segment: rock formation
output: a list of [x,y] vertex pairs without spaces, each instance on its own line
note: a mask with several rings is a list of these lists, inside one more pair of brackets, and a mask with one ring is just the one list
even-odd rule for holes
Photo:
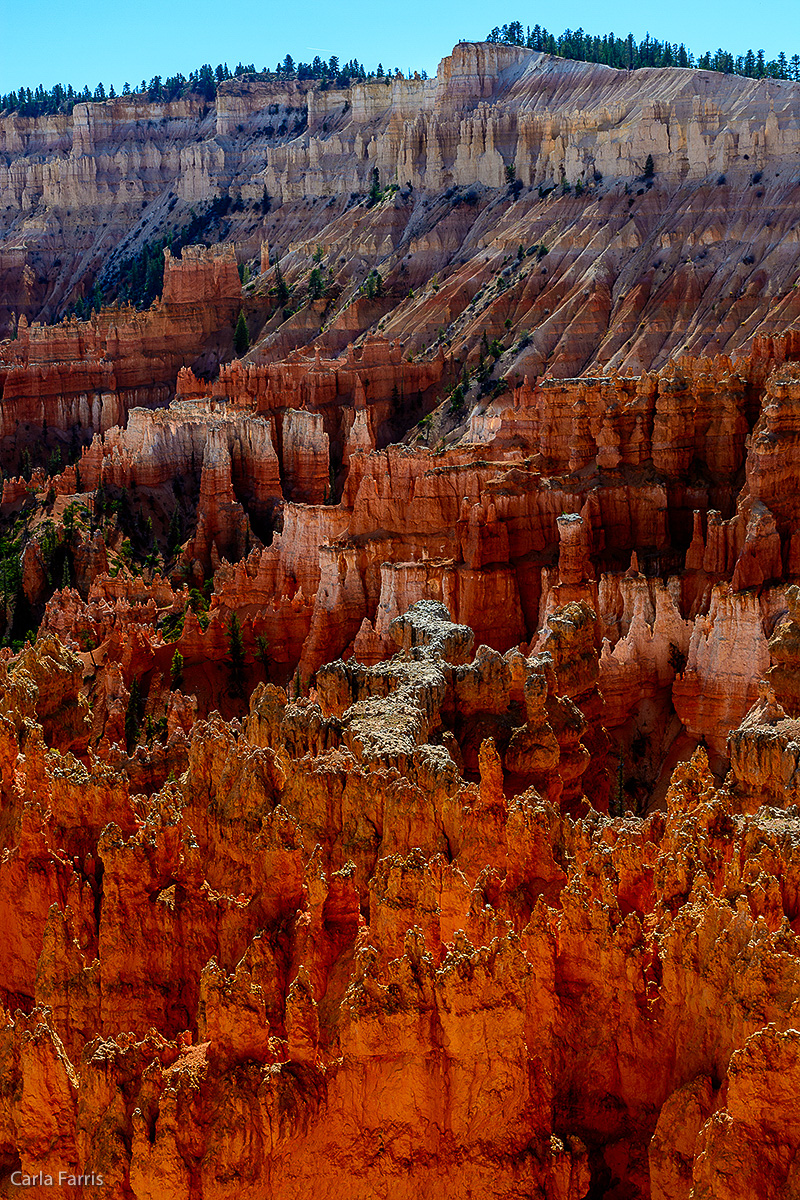
[[154,406],[167,403],[180,368],[199,359],[211,336],[233,319],[242,294],[233,253],[216,247],[211,250],[187,248],[184,259],[165,261],[163,300],[150,310],[138,314],[130,308],[105,309],[85,323],[67,319],[57,326],[30,325],[21,317],[16,339],[0,344],[0,460],[18,465],[23,451],[57,447],[65,453],[80,447],[87,437],[124,423],[129,411],[140,405]]
[[[13,1172],[90,1174],[114,1197],[435,1197],[783,1198],[797,1189],[798,808],[800,789],[800,519],[795,486],[800,442],[800,336],[792,161],[798,147],[797,85],[669,69],[623,73],[500,45],[459,45],[432,80],[393,79],[322,91],[311,83],[232,79],[208,107],[191,98],[153,107],[138,96],[76,106],[69,118],[0,117],[0,182],[13,219],[0,217],[0,378],[0,1075],[0,1193]],[[55,319],[90,287],[114,301],[131,257],[169,234],[161,296],[146,310],[108,302],[84,321]],[[253,348],[234,358],[233,330],[241,311]]]
[[[100,277],[110,282],[126,256],[200,218],[260,274],[277,256],[292,287],[305,286],[316,246],[325,247],[328,299],[269,321],[266,337],[280,354],[315,339],[338,352],[360,332],[379,325],[393,337],[413,331],[417,351],[441,336],[463,358],[485,331],[490,341],[512,323],[515,367],[569,377],[597,364],[641,371],[685,353],[730,353],[749,347],[754,336],[796,327],[800,311],[795,282],[793,174],[780,168],[798,149],[797,84],[674,68],[623,73],[601,65],[561,60],[519,47],[462,43],[441,63],[435,79],[383,79],[322,91],[312,83],[236,79],[222,85],[211,111],[201,96],[150,106],[142,95],[76,105],[69,117],[0,116],[0,187],[10,202],[0,228],[0,332],[11,327],[14,314],[51,320]],[[182,297],[198,271],[190,257],[180,278],[165,282],[164,300]],[[350,197],[369,193],[373,169],[386,193],[381,203],[366,211]],[[359,291],[372,268],[386,280],[382,296],[370,298]],[[26,218],[25,245],[16,236],[15,213]],[[223,223],[212,205],[235,201]],[[655,175],[643,180],[648,155]],[[766,211],[771,235],[761,236]],[[518,261],[519,244],[532,254]]]
[[255,688],[244,724],[228,725],[217,714],[191,729],[184,775],[134,796],[130,784],[154,748],[116,767],[49,748],[64,726],[36,706],[36,687],[48,693],[48,714],[76,705],[74,688],[52,690],[71,660],[52,638],[25,652],[8,672],[2,721],[4,997],[3,1075],[7,1082],[0,1152],[25,1173],[94,1172],[114,1194],[227,1194],[230,1187],[307,1195],[388,1187],[400,1194],[462,1195],[464,1187],[500,1197],[523,1185],[534,1194],[574,1197],[623,1185],[635,1195],[716,1196],[731,1161],[747,1162],[747,1195],[784,1196],[793,1185],[794,1009],[800,959],[794,931],[796,810],[785,793],[755,812],[735,788],[717,788],[702,750],[674,773],[663,810],[641,820],[600,815],[587,792],[580,821],[563,813],[568,796],[581,796],[586,720],[567,695],[588,698],[600,671],[592,611],[579,603],[553,611],[544,654],[474,650],[474,636],[435,601],[421,601],[390,625],[396,655],[374,668],[336,662],[317,673],[316,696],[293,702],[271,683]]
[[[485,644],[502,652],[535,640],[555,606],[585,601],[599,614],[597,641],[605,709],[602,724],[625,740],[648,740],[644,786],[652,787],[680,728],[724,759],[728,734],[751,707],[769,662],[768,637],[785,601],[778,580],[799,572],[789,503],[753,481],[763,438],[757,431],[773,418],[776,388],[788,394],[797,371],[793,339],[758,344],[746,360],[683,361],[637,380],[617,377],[523,386],[471,416],[468,429],[456,444],[431,452],[411,430],[411,444],[371,449],[377,402],[351,409],[352,392],[332,390],[318,408],[258,405],[239,387],[226,398],[184,371],[181,400],[160,411],[133,410],[126,424],[96,436],[76,465],[54,478],[6,483],[7,510],[49,487],[66,501],[101,487],[151,513],[156,545],[178,519],[184,576],[175,575],[167,604],[173,614],[187,613],[188,624],[171,651],[161,631],[163,599],[137,617],[147,672],[157,659],[162,679],[174,648],[194,661],[227,660],[225,631],[233,613],[242,622],[252,684],[262,668],[285,684],[296,670],[307,681],[325,660],[342,654],[375,664],[391,652],[390,623],[418,599],[439,600]],[[97,549],[96,513],[67,551],[83,601],[49,611],[45,624],[80,650],[87,635],[99,646],[110,629],[105,617],[97,624],[95,580],[127,563],[122,525]],[[725,433],[726,459],[721,459],[705,400],[714,390],[730,397],[726,429],[753,421],[757,436],[737,444]],[[29,598],[40,604],[52,574],[35,539],[25,549],[23,581]],[[203,631],[178,595],[182,581],[201,583],[213,572],[209,629]],[[330,362],[337,381],[349,368],[346,356]],[[701,464],[704,478],[686,483],[690,462]],[[793,416],[785,415],[783,437],[792,438]],[[215,686],[203,693],[213,708]]]

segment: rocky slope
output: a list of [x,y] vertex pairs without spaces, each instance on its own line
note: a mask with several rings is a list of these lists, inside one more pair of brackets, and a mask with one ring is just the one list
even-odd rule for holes
[[[328,306],[289,319],[266,340],[281,352],[319,336],[321,323],[334,346],[382,320],[388,333],[415,331],[415,350],[443,334],[460,357],[472,353],[484,329],[490,339],[510,328],[533,339],[518,366],[570,376],[594,364],[650,369],[677,354],[730,352],[748,347],[754,334],[780,333],[798,320],[796,209],[800,164],[799,85],[677,69],[624,71],[561,60],[516,47],[464,43],[442,62],[436,78],[357,84],[345,92],[315,90],[311,85],[232,81],[222,86],[215,107],[199,100],[147,106],[139,96],[76,106],[70,117],[0,117],[0,185],[7,204],[0,218],[0,322],[17,313],[51,319],[98,278],[108,283],[125,257],[195,217],[207,238],[235,243],[238,259],[260,269],[262,242],[267,241],[293,286],[305,285],[317,245],[323,247]],[[386,279],[386,299],[354,307],[354,292],[374,268]],[[520,245],[545,247],[550,253],[512,276],[505,269]],[[374,172],[385,197],[370,209],[353,202],[370,190]],[[643,178],[649,154],[655,167],[652,179]]]
[[[84,1177],[63,1195],[131,1197],[538,1197],[542,1200],[783,1200],[797,1189],[798,887],[794,879],[800,786],[800,508],[800,341],[795,216],[800,146],[798,85],[676,70],[623,73],[510,47],[461,44],[433,79],[366,83],[346,92],[233,80],[210,107],[188,100],[156,108],[134,98],[77,106],[71,118],[0,118],[0,298],[14,335],[0,344],[0,1195],[16,1195],[17,1174]],[[124,259],[187,225],[208,243],[165,254],[162,295],[147,309],[108,303],[86,320],[51,320],[82,291],[118,288]],[[243,313],[253,348],[234,357],[234,325]]]

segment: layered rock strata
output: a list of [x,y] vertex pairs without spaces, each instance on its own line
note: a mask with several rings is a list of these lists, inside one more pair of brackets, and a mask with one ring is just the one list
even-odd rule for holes
[[199,358],[211,336],[232,322],[241,300],[241,285],[232,251],[224,247],[204,248],[188,247],[182,259],[166,258],[164,273],[164,297],[149,310],[139,313],[129,307],[103,310],[84,322],[72,319],[55,326],[29,325],[22,316],[14,340],[0,343],[0,455],[5,465],[19,462],[23,449],[39,449],[49,441],[66,452],[89,436],[126,422],[128,411],[140,405],[153,406],[166,403],[173,393],[179,369]]
[[[726,756],[727,735],[756,699],[759,680],[770,665],[768,639],[785,603],[779,580],[799,575],[790,489],[771,480],[776,469],[784,481],[797,429],[795,339],[758,343],[747,360],[686,361],[639,380],[615,377],[529,386],[475,410],[459,444],[433,452],[418,441],[377,451],[353,443],[337,474],[334,464],[350,421],[349,394],[318,409],[283,407],[255,415],[247,398],[214,396],[195,379],[196,396],[154,413],[136,409],[125,426],[96,437],[73,470],[31,485],[70,498],[80,477],[85,505],[99,485],[150,506],[163,531],[182,512],[184,531],[179,561],[191,585],[214,573],[209,630],[197,626],[176,573],[164,599],[142,613],[138,636],[150,649],[130,660],[148,674],[156,661],[162,680],[175,648],[195,666],[211,659],[224,674],[227,628],[234,613],[242,624],[250,683],[264,677],[308,680],[324,661],[339,654],[375,664],[391,652],[390,623],[417,599],[442,601],[459,621],[474,628],[479,640],[502,652],[535,640],[555,606],[586,600],[597,613],[605,725],[625,740],[647,739],[645,786],[652,786],[667,749],[681,732],[705,741],[718,760]],[[115,558],[102,557],[88,528],[71,551],[82,601],[53,600],[45,623],[79,650],[87,636],[101,646],[114,624],[97,616],[97,602],[125,594],[99,580]],[[27,595],[38,604],[46,594],[46,564],[35,540],[26,552]],[[187,613],[177,644],[159,632],[167,614]],[[3,495],[10,509],[30,495],[23,480],[10,480]],[[218,687],[210,680],[201,686],[201,712],[219,703]],[[365,405],[360,427],[373,428],[373,406]],[[781,458],[764,454],[777,436],[784,448]],[[703,474],[685,482],[692,462]],[[711,395],[729,397],[713,410]],[[338,479],[342,499],[331,504]]]
[[[2,503],[0,650],[0,1190],[13,1171],[102,1175],[86,1196],[465,1196],[554,1200],[791,1196],[796,1186],[797,798],[800,791],[800,591],[795,475],[800,441],[800,344],[791,159],[797,150],[796,85],[677,71],[620,73],[506,47],[463,44],[430,80],[395,80],[320,93],[311,86],[234,80],[206,110],[190,99],[154,111],[139,98],[76,107],[71,119],[0,118],[11,219],[0,227],[0,279],[16,337],[0,344]],[[110,286],[125,257],[184,225],[218,244],[166,254],[163,296],[146,312],[106,308],[86,322],[39,325],[97,277]],[[229,362],[239,310],[254,342],[245,358]],[[59,230],[59,269],[41,230]]]
[[[728,353],[750,347],[753,336],[796,326],[800,311],[796,288],[795,179],[789,167],[798,148],[797,84],[678,69],[624,71],[545,56],[519,47],[462,43],[441,63],[435,79],[384,79],[323,91],[308,83],[240,79],[221,86],[214,106],[198,97],[150,106],[139,96],[76,105],[71,115],[39,118],[0,116],[1,188],[10,201],[0,231],[1,331],[12,327],[16,314],[53,320],[77,294],[89,294],[95,279],[112,280],[125,258],[199,220],[210,240],[223,239],[261,275],[277,255],[292,287],[305,287],[317,246],[322,247],[327,294],[298,311],[272,310],[265,338],[278,355],[313,340],[338,352],[363,330],[382,326],[392,337],[414,329],[415,349],[428,348],[444,329],[460,356],[473,350],[485,330],[490,340],[510,326],[524,346],[514,357],[534,371],[570,376],[596,364],[646,370],[682,353]],[[385,196],[369,208],[351,201],[370,192],[374,170]],[[375,269],[387,283],[381,296],[363,294],[364,280]],[[653,179],[643,179],[648,156],[654,164]],[[518,261],[519,246],[533,255]]]

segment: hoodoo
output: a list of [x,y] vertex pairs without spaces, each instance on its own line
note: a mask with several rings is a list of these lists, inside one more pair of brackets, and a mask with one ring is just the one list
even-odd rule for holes
[[626,70],[501,40],[458,44],[430,78],[295,68],[212,79],[32,112],[23,96],[0,113],[0,1196],[28,1187],[117,1200],[419,1200],[780,1200],[800,1193],[800,498],[799,82],[664,64]]

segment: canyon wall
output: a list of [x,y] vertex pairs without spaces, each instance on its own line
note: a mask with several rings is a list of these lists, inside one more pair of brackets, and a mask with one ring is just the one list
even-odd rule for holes
[[[505,186],[505,165],[516,163],[525,186],[591,177],[592,172],[627,178],[641,175],[649,153],[656,171],[683,181],[733,169],[762,170],[796,154],[800,146],[796,85],[782,80],[759,80],[677,68],[626,72],[596,64],[559,59],[520,47],[461,42],[441,63],[434,80],[389,78],[354,83],[349,89],[320,91],[312,82],[232,80],[221,84],[214,106],[197,97],[149,105],[141,95],[77,104],[70,115],[33,118],[5,115],[0,123],[0,148],[7,157],[0,186],[23,213],[42,203],[57,208],[115,205],[150,198],[155,187],[173,186],[182,198],[197,201],[234,179],[243,187],[265,184],[280,201],[366,189],[373,165],[378,167],[382,183],[395,179],[432,192],[454,185]],[[150,160],[147,175],[138,168],[143,152]],[[248,140],[247,165],[237,142]]]
[[[135,621],[143,652],[125,661],[124,682],[140,676],[158,705],[173,653],[181,653],[205,712],[220,702],[230,620],[241,621],[249,679],[309,680],[323,663],[338,656],[375,664],[391,653],[391,622],[418,600],[438,601],[495,651],[536,644],[549,615],[559,604],[585,600],[597,614],[605,726],[628,748],[642,736],[649,742],[642,787],[652,789],[678,733],[705,741],[719,763],[727,757],[727,737],[753,703],[769,660],[767,641],[785,610],[782,588],[800,575],[792,491],[784,484],[800,423],[797,337],[760,342],[747,359],[684,360],[639,379],[615,376],[529,384],[474,408],[460,442],[432,452],[419,439],[374,450],[375,413],[391,409],[391,401],[365,399],[370,380],[351,356],[312,366],[301,390],[281,390],[279,368],[231,367],[210,385],[182,371],[183,399],[160,411],[134,410],[125,425],[97,435],[77,463],[50,481],[7,480],[3,500],[9,512],[38,488],[94,512],[98,487],[153,515],[157,542],[175,525],[183,531],[164,600],[137,615],[114,606],[132,585],[119,531],[99,557],[92,540],[98,514],[84,519],[68,548],[79,596],[50,602],[44,623],[77,650],[85,637],[110,648],[105,672],[116,670],[118,636]],[[28,599],[41,603],[48,595],[42,553],[34,542],[26,559]],[[208,630],[199,629],[183,589],[209,581]],[[186,623],[176,640],[166,631],[164,607]],[[385,362],[389,344],[374,343],[364,358]],[[364,443],[353,444],[359,416]],[[292,398],[306,407],[276,407]],[[216,683],[202,664],[215,663]],[[782,454],[766,454],[779,439]]]
[[125,422],[129,410],[143,404],[149,406],[165,404],[173,394],[179,369],[197,360],[211,336],[232,323],[241,301],[241,284],[231,248],[188,247],[180,260],[166,256],[163,299],[144,313],[129,308],[104,309],[86,321],[66,320],[55,326],[28,323],[22,316],[15,339],[0,343],[0,457],[18,461],[22,449],[36,445],[48,432],[85,438],[87,433],[103,431]]
[[[240,78],[221,86],[215,103],[119,98],[39,120],[0,115],[0,354],[0,1076],[0,1194],[21,1174],[77,1172],[84,1197],[449,1197],[639,1200],[783,1200],[797,1189],[798,802],[800,726],[800,293],[797,288],[798,85],[677,70],[621,72],[505,46],[462,43],[429,79],[374,80],[345,90]],[[108,302],[154,245],[165,248],[162,294],[146,310]],[[55,318],[92,290],[107,301],[85,321]]]
[[[77,105],[69,117],[0,116],[0,187],[10,204],[0,219],[0,330],[12,328],[17,315],[53,320],[98,280],[111,287],[126,258],[194,222],[203,241],[225,241],[258,276],[277,258],[292,287],[305,282],[318,246],[330,279],[325,302],[271,323],[266,358],[314,341],[337,352],[366,328],[412,339],[417,353],[443,334],[459,355],[470,354],[481,335],[501,336],[509,319],[517,341],[532,338],[512,364],[537,374],[575,375],[595,364],[649,370],[686,351],[695,355],[748,349],[754,336],[796,327],[800,312],[796,281],[796,159],[800,145],[797,84],[678,69],[625,71],[554,58],[517,47],[462,43],[441,63],[436,79],[376,79],[337,92],[288,81],[233,80],[223,85],[213,106],[196,99],[149,105],[138,96]],[[383,296],[369,300],[358,292],[371,269],[387,281]],[[512,271],[518,247],[545,252]],[[380,202],[364,206],[375,172],[382,192]],[[653,159],[654,177],[642,179],[648,155]]]

